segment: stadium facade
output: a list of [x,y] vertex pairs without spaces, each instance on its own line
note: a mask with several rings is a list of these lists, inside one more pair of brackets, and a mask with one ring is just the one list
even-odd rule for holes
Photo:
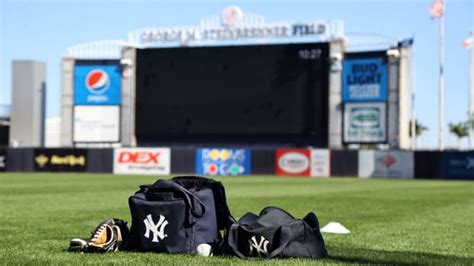
[[355,147],[373,147],[397,149],[409,149],[409,46],[385,36],[354,34],[344,34],[343,21],[306,21],[266,22],[263,16],[243,12],[239,7],[231,6],[218,15],[206,17],[196,26],[176,26],[138,29],[129,33],[128,40],[96,41],[77,45],[68,49],[62,60],[61,147],[134,147],[139,146],[224,145],[242,146],[257,145],[281,147],[312,147],[336,149]]

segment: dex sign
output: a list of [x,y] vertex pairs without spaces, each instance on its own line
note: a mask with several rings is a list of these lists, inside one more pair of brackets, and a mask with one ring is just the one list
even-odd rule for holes
[[170,172],[170,148],[121,148],[119,149],[115,149],[114,154],[114,173],[119,174],[139,174],[162,175],[168,175]]
[[386,142],[386,103],[346,103],[344,113],[344,142],[349,143],[377,143]]

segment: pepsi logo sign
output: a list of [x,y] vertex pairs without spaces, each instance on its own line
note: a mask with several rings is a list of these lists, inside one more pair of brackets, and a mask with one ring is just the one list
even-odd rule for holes
[[106,92],[110,85],[110,79],[107,73],[104,71],[100,69],[94,69],[87,74],[85,82],[86,87],[91,93],[96,94],[102,94]]
[[290,152],[285,154],[279,158],[278,163],[279,167],[284,171],[291,174],[299,174],[304,172],[308,170],[309,165],[309,161],[308,157],[300,153],[294,152]]

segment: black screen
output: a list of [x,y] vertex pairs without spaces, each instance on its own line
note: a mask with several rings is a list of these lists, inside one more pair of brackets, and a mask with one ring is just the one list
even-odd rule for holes
[[327,141],[328,77],[328,44],[303,44],[265,45],[212,47],[164,48],[137,49],[136,110],[136,135],[139,142],[161,142],[169,140],[192,141],[197,139],[247,141],[253,139],[298,141],[309,142],[325,145]]

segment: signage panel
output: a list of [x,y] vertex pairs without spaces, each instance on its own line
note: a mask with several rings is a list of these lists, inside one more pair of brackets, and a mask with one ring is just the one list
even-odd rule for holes
[[7,150],[2,148],[0,148],[0,172],[2,172],[6,170],[7,158]]
[[34,171],[45,172],[85,172],[87,168],[88,160],[88,155],[86,149],[35,149],[33,159]]
[[446,152],[442,155],[443,157],[443,178],[458,179],[474,179],[474,150],[469,152]]
[[387,131],[386,126],[386,103],[346,103],[344,110],[344,142],[349,143],[379,143],[386,142]]
[[291,176],[310,176],[310,161],[311,151],[308,149],[277,149],[276,154],[276,175]]
[[343,64],[342,79],[343,77],[342,88],[342,97],[344,102],[362,102],[387,101],[388,89],[388,68],[382,57],[376,57],[378,58],[356,59],[345,59]]
[[414,156],[413,152],[405,151],[394,151],[386,150],[388,151],[372,150],[359,150],[359,177],[363,178],[374,177],[383,177],[406,178],[414,178]]
[[314,149],[312,150],[311,151],[311,176],[314,177],[328,177],[331,175],[330,170],[331,165],[330,164],[330,150],[324,149]]
[[170,175],[170,162],[171,152],[170,148],[118,148],[114,150],[114,161],[113,172],[116,174],[135,174],[158,175]]
[[79,105],[119,105],[121,102],[121,71],[120,66],[116,65],[76,65],[74,69],[74,104]]
[[73,142],[120,142],[120,106],[74,106],[74,121]]
[[267,22],[263,16],[258,14],[244,13],[238,6],[229,6],[223,10],[222,15],[213,15],[203,18],[198,25],[192,26],[178,26],[145,28],[134,30],[128,34],[130,43],[136,43],[146,47],[173,44],[183,44],[190,45],[194,44],[211,43],[215,41],[221,41],[221,42],[238,40],[242,42],[253,40],[263,39],[267,42],[278,40],[286,41],[290,38],[303,41],[317,41],[321,42],[328,41],[332,38],[344,36],[344,27],[342,21],[334,20],[281,21],[275,22]]
[[196,173],[198,174],[214,176],[218,175],[225,176],[248,175],[251,173],[251,153],[249,149],[220,148],[199,148],[196,152]]

